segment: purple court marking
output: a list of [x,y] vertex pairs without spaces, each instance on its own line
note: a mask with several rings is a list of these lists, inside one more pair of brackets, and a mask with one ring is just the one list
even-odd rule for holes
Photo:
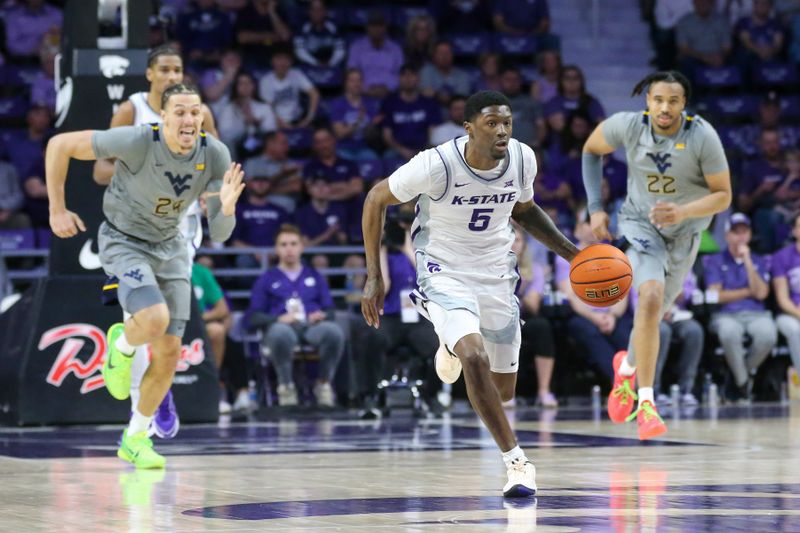
[[[184,426],[175,440],[156,440],[157,450],[165,455],[240,455],[255,454],[360,452],[494,449],[495,445],[490,436],[478,428],[450,423],[428,424],[409,418],[394,418],[374,424],[338,423],[334,421],[303,421],[265,425],[252,425],[244,424],[223,428],[208,426]],[[115,455],[121,430],[86,428],[55,428],[51,431],[0,431],[0,456],[35,459],[45,458],[102,457]],[[521,430],[517,432],[521,445],[528,448],[589,447],[670,446],[704,445],[699,443],[664,441],[650,441],[642,443],[638,439],[554,432]]]
[[[423,512],[524,509],[525,505],[500,497],[417,497],[371,498],[268,502],[219,506],[187,510],[182,513],[189,516],[233,520],[269,520],[289,518]],[[647,492],[647,497],[653,500],[652,507],[654,511],[670,509],[722,511],[731,510],[795,511],[800,510],[800,495],[794,498],[795,492],[781,492],[779,496],[684,495],[671,493],[698,490],[697,486],[666,486],[663,492]],[[639,508],[639,497],[627,498],[637,492],[620,491],[620,496],[600,495],[589,495],[571,496],[540,494],[534,499],[528,500],[540,510],[593,509],[618,509]],[[718,485],[706,487],[715,491],[738,493],[741,485]],[[596,524],[599,519],[607,525],[619,518],[605,516],[580,518]],[[777,517],[748,516],[759,523],[762,518],[772,523]],[[765,493],[775,488],[774,484],[763,485]],[[751,485],[751,490],[760,491],[762,485]],[[552,525],[574,525],[571,521]],[[800,516],[792,516],[793,521],[800,522]],[[584,488],[573,488],[580,491],[592,490]],[[701,520],[705,516],[693,517]]]

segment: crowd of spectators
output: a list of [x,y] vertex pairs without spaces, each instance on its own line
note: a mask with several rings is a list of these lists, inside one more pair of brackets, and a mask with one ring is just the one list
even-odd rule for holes
[[[219,277],[224,290],[250,289],[249,298],[230,300],[232,311],[245,311],[244,326],[261,331],[263,347],[276,370],[278,403],[292,405],[303,399],[293,387],[291,356],[297,344],[310,344],[320,352],[320,369],[312,392],[321,406],[336,402],[332,387],[339,361],[350,358],[359,369],[356,396],[368,404],[374,399],[376,380],[387,374],[385,359],[406,338],[416,339],[406,349],[417,356],[436,350],[436,339],[405,305],[404,291],[413,284],[413,263],[402,236],[408,225],[402,209],[395,213],[396,242],[384,250],[392,294],[386,329],[377,333],[360,327],[357,315],[346,328],[330,314],[334,308],[355,310],[353,297],[360,289],[363,256],[358,253],[318,254],[300,260],[305,247],[361,245],[361,205],[368,188],[420,151],[463,134],[464,98],[478,89],[502,90],[512,102],[515,138],[534,147],[540,166],[534,196],[561,228],[583,246],[593,241],[580,207],[585,201],[579,159],[584,141],[606,113],[580,68],[562,60],[559,36],[551,32],[548,0],[438,0],[397,5],[275,0],[163,0],[152,16],[151,45],[170,43],[182,50],[188,77],[197,83],[215,116],[221,138],[244,165],[248,189],[237,210],[237,228],[227,247],[276,248],[277,262],[270,269],[259,252],[200,258],[210,268],[267,269],[261,277]],[[723,338],[722,348],[730,368],[731,398],[750,398],[752,376],[776,343],[778,328],[787,338],[796,368],[800,363],[800,314],[792,295],[800,293],[800,252],[782,251],[784,261],[769,261],[795,232],[793,223],[800,210],[800,99],[796,94],[800,56],[800,5],[790,0],[644,0],[644,15],[650,23],[655,67],[681,69],[694,80],[699,97],[689,105],[717,126],[729,155],[735,187],[737,218],[718,222],[719,243],[706,240],[705,276],[700,276],[664,320],[657,382],[671,346],[680,346],[681,356],[670,378],[679,383],[685,403],[691,404],[698,391],[697,372],[706,343],[705,331],[690,310],[693,293],[708,288],[720,296],[708,318],[710,332]],[[0,43],[0,230],[47,227],[47,212],[42,150],[52,128],[54,104],[53,69],[62,16],[57,2],[16,0],[4,2]],[[578,342],[565,346],[600,376],[610,376],[614,351],[626,348],[635,296],[607,310],[592,309],[571,296],[564,265],[535,242],[521,238],[517,245],[523,281],[520,296],[526,321],[521,370],[538,377],[536,384],[521,376],[519,392],[548,407],[557,404],[551,385],[554,363],[566,348],[557,332],[565,327]],[[624,162],[612,156],[604,160],[603,196],[613,221],[626,191],[627,170]],[[430,364],[413,371],[429,377]],[[320,275],[343,267],[348,274]],[[769,309],[782,313],[776,324]]]

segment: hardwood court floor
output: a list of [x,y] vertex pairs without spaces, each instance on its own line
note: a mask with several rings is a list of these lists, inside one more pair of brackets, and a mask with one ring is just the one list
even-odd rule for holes
[[302,419],[183,427],[176,440],[155,443],[169,457],[166,472],[136,471],[115,456],[119,427],[86,427],[30,429],[0,428],[0,531],[94,532],[99,531],[391,531],[560,532],[577,531],[800,532],[800,404],[785,406],[724,407],[712,413],[703,408],[668,419],[669,433],[657,442],[640,444],[633,424],[617,426],[587,410],[561,410],[554,414],[521,409],[512,415],[522,446],[538,467],[539,496],[533,501],[503,501],[500,494],[505,472],[489,434],[468,414],[420,422],[398,412],[378,423],[347,420],[339,413],[334,420]]

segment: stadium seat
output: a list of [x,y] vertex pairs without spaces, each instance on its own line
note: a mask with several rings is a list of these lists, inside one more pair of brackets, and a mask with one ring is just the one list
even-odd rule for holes
[[379,159],[373,159],[369,160],[363,160],[358,162],[359,170],[360,173],[365,182],[370,182],[381,178],[384,176],[383,167],[383,162]]
[[498,33],[493,35],[492,44],[492,50],[503,55],[526,55],[531,56],[536,53],[536,39],[531,36],[520,36]]
[[704,88],[710,90],[733,88],[742,84],[742,71],[737,67],[731,66],[729,67],[721,67],[717,68],[709,67],[700,67],[695,70],[695,80],[698,87]]
[[745,155],[755,155],[758,149],[754,146],[749,146],[742,134],[742,127],[726,126],[721,125],[716,128],[721,141],[725,148]]
[[430,15],[430,9],[423,6],[394,6],[391,19],[391,24],[401,32],[404,32],[409,21],[416,16]]
[[731,95],[727,96],[711,96],[701,101],[700,106],[702,113],[712,116],[718,120],[723,120],[727,122],[735,122],[743,120],[751,120],[756,114],[758,110],[758,97],[750,95]]
[[763,88],[784,88],[796,85],[798,81],[798,74],[795,65],[788,63],[774,63],[776,64],[759,65],[753,68],[752,73],[753,82],[757,86]]
[[321,89],[340,89],[343,81],[343,73],[340,67],[323,67],[303,66],[302,70],[315,85]]
[[312,142],[313,132],[312,128],[296,128],[294,129],[283,130],[283,132],[287,137],[292,153],[304,153],[310,150]]
[[456,57],[475,57],[489,49],[489,38],[487,34],[483,33],[471,33],[467,34],[455,34],[451,35],[446,38],[452,44],[453,52]]
[[35,231],[32,229],[24,229],[22,230],[0,230],[0,250],[7,252],[12,251],[26,250],[35,248]]
[[36,234],[36,244],[37,248],[49,248],[50,241],[52,236],[52,231],[48,228],[38,228],[35,230]]
[[351,28],[357,29],[363,37],[370,12],[377,10],[383,13],[387,25],[392,23],[392,8],[389,6],[372,6],[368,7],[356,6],[351,6],[344,14],[341,26],[347,25]]
[[790,121],[796,121],[800,120],[800,96],[791,95],[793,96],[783,96],[780,101],[781,105],[782,114],[784,118]]
[[12,97],[0,98],[0,120],[6,120],[23,119],[27,112],[29,105],[28,99],[24,96],[16,96]]
[[398,168],[407,162],[406,158],[398,157],[388,157],[383,159],[383,169],[386,176],[390,175]]

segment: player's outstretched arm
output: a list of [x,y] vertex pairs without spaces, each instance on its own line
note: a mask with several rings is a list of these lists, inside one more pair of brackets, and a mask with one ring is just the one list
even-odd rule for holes
[[518,202],[512,212],[512,218],[516,221],[528,232],[551,250],[568,261],[571,261],[578,252],[577,248],[556,226],[548,215],[537,205],[532,200],[527,202]]
[[66,238],[77,235],[78,231],[86,231],[86,227],[78,215],[67,210],[64,191],[70,159],[89,160],[96,159],[92,144],[93,129],[59,134],[51,138],[46,148],[45,161],[46,183],[49,203],[50,219],[50,226],[56,236]]
[[382,274],[380,255],[381,238],[384,225],[385,213],[387,206],[402,203],[392,193],[389,187],[388,179],[384,179],[373,187],[368,193],[363,207],[362,226],[366,258],[367,278],[362,295],[361,307],[366,323],[378,329],[380,322],[380,317],[383,313],[385,290]]
[[[244,174],[239,163],[231,163],[221,180],[215,180],[209,183],[207,190],[211,193],[206,196],[210,236],[213,242],[223,242],[229,239],[235,226],[235,210],[236,204],[245,187],[243,180]],[[220,191],[215,194],[215,190]]]
[[602,199],[602,156],[612,153],[614,149],[606,139],[602,129],[604,121],[599,124],[592,133],[583,147],[582,162],[582,176],[587,198],[587,205],[590,215],[590,224],[595,237],[611,241],[612,237],[608,231],[609,219],[608,215],[604,210]]

